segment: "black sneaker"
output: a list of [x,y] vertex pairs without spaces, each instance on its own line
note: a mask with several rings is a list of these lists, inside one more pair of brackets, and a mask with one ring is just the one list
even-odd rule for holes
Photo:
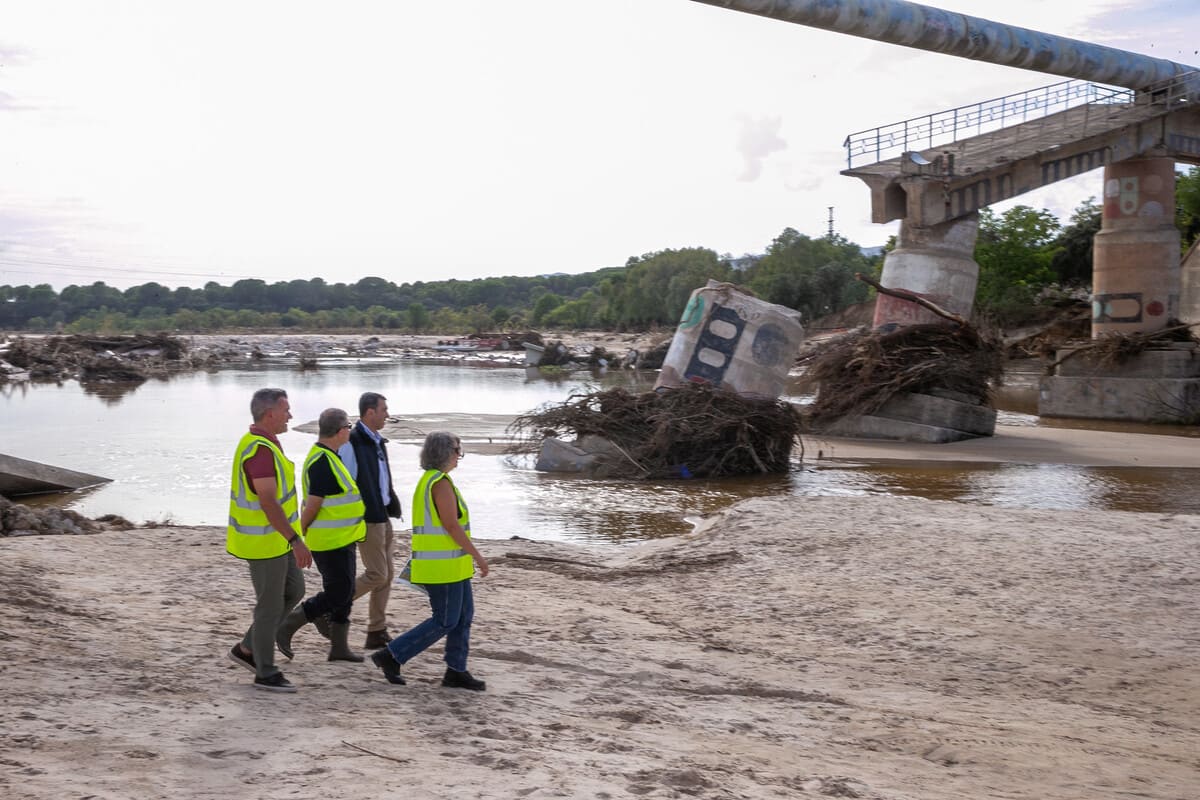
[[477,691],[486,691],[486,682],[475,678],[467,671],[460,672],[447,668],[442,681],[442,686],[450,688],[459,688]]
[[233,662],[248,669],[254,673],[256,670],[256,666],[252,655],[244,654],[240,645],[236,644],[229,651],[228,656]]
[[293,693],[297,691],[295,686],[285,678],[282,672],[278,672],[266,678],[256,676],[254,680],[254,687],[263,690],[287,693]]
[[403,677],[400,670],[401,665],[395,659],[386,647],[371,654],[371,659],[374,664],[383,671],[386,678],[390,683],[400,685],[405,685],[406,681]]

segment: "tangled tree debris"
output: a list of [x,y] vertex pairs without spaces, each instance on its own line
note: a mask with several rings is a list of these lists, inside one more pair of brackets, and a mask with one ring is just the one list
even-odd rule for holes
[[1186,324],[1172,318],[1167,327],[1157,331],[1126,334],[1114,332],[1104,334],[1099,338],[1070,350],[1062,357],[1048,364],[1043,372],[1047,375],[1053,375],[1058,366],[1071,358],[1080,357],[1086,358],[1095,366],[1102,369],[1112,369],[1150,349],[1173,343],[1200,345],[1200,340],[1193,331],[1200,323]]
[[894,396],[903,392],[923,394],[953,392],[981,402],[988,402],[992,385],[1001,383],[1003,375],[1003,349],[996,334],[981,332],[969,325],[951,326],[928,323],[885,332],[863,328],[837,339],[801,357],[797,364],[806,368],[804,383],[817,386],[817,397],[806,413],[806,423],[815,428],[822,428],[844,417],[873,413]]
[[1068,297],[1052,304],[1040,305],[1030,311],[1030,322],[1021,328],[1006,330],[1004,338],[1007,359],[1027,358],[1043,358],[1051,356],[1056,349],[1072,342],[1085,342],[1091,338],[1092,310],[1090,302]]
[[9,345],[4,353],[4,360],[13,367],[26,371],[33,380],[60,380],[76,378],[84,382],[136,382],[203,365],[189,355],[186,343],[179,338],[166,334],[145,335],[84,336],[79,335],[32,338],[19,337]]
[[507,429],[514,438],[513,453],[537,453],[548,438],[598,438],[607,441],[617,453],[611,455],[620,474],[648,478],[679,477],[708,477],[787,472],[794,443],[798,442],[802,418],[789,402],[749,398],[701,384],[691,384],[681,388],[636,394],[620,388],[588,393],[573,393],[564,403],[545,406],[517,418]]

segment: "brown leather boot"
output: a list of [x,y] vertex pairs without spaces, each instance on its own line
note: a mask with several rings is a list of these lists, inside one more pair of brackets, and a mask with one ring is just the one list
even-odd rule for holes
[[385,647],[391,641],[391,637],[386,628],[375,631],[368,631],[364,646],[367,649],[374,650]]

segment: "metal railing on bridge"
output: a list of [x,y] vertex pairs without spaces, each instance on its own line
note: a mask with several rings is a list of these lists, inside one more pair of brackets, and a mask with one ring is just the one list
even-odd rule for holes
[[1015,94],[899,122],[847,136],[844,142],[847,153],[847,169],[853,169],[856,163],[875,163],[899,156],[905,152],[923,150],[1027,122],[1085,104],[1133,104],[1136,94],[1133,90],[1104,86],[1084,81],[1070,80]]

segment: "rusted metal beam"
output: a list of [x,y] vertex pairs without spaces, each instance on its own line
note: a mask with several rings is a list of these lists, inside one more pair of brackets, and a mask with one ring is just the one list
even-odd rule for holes
[[[901,0],[693,0],[710,5],[865,38],[950,55],[1139,90],[1186,73],[1198,71],[1195,67],[1033,30],[1008,25]],[[1200,79],[1192,79],[1189,94],[1191,99],[1200,99]]]

